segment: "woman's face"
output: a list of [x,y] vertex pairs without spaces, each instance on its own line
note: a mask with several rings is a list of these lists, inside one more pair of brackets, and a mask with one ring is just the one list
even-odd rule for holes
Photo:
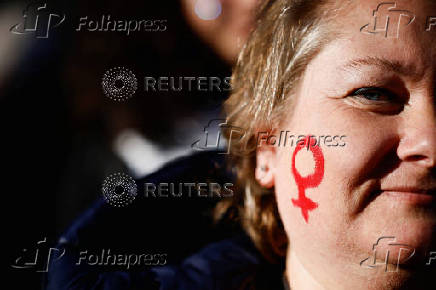
[[[398,253],[402,264],[410,254],[409,249],[416,248],[413,262],[422,267],[429,261],[420,256],[436,250],[436,176],[436,24],[428,32],[428,17],[436,15],[436,6],[434,1],[402,1],[381,6],[376,14],[379,27],[389,14],[388,38],[384,32],[369,33],[374,22],[373,12],[381,2],[372,0],[355,3],[336,19],[341,36],[326,46],[309,64],[298,89],[293,113],[277,131],[289,131],[288,135],[344,136],[345,146],[328,146],[322,141],[319,152],[303,149],[295,153],[295,163],[292,157],[297,146],[280,146],[258,151],[256,175],[262,185],[274,185],[280,214],[290,242],[289,257],[295,260],[290,262],[301,266],[321,284],[337,285],[338,281],[344,286],[358,276],[371,284],[365,290],[408,278],[410,273],[402,266],[395,275],[385,272],[384,266],[370,268],[371,260],[361,263],[365,258],[374,257],[373,246],[381,237],[395,237],[395,242],[408,246],[386,245],[394,239],[383,239],[377,247],[379,262],[383,262],[389,246],[389,262],[393,264],[387,271],[395,270]],[[293,169],[303,178],[315,172],[312,181],[300,182]],[[408,15],[417,16],[411,23]],[[368,23],[368,27],[361,32],[361,27]],[[336,278],[340,272],[343,278]]]

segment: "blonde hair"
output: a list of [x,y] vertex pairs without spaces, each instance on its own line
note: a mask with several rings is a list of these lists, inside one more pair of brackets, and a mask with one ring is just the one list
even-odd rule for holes
[[261,8],[256,27],[240,54],[232,76],[233,92],[223,107],[228,117],[227,124],[244,129],[245,134],[235,142],[229,132],[224,132],[231,146],[231,161],[236,169],[238,186],[241,190],[232,200],[219,204],[216,212],[219,216],[231,209],[237,211],[237,216],[246,231],[262,254],[271,261],[278,261],[285,255],[288,242],[278,213],[274,190],[261,187],[254,177],[254,170],[256,166],[257,131],[271,131],[275,126],[279,126],[292,107],[293,96],[300,79],[307,65],[331,36],[325,24],[330,17],[327,13],[327,0],[273,0],[264,2]]

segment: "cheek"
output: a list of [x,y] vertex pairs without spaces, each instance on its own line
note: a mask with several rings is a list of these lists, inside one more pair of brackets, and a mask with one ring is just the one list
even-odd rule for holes
[[[347,136],[343,139],[345,146],[328,147],[321,145],[321,147],[310,147],[304,146],[300,148],[295,146],[283,148],[279,148],[278,162],[275,185],[279,211],[288,234],[298,231],[298,236],[305,232],[310,236],[316,232],[322,236],[333,235],[340,236],[352,227],[353,214],[357,211],[355,200],[359,198],[359,193],[358,189],[362,182],[368,179],[374,168],[386,153],[386,148],[391,147],[389,140],[394,137],[386,133],[390,130],[377,130],[370,126],[360,126],[359,130],[337,123],[334,130],[328,130],[336,133],[341,136]],[[325,133],[318,130],[314,130],[319,136]],[[384,131],[380,136],[376,136],[379,131]],[[365,136],[374,136],[369,139]]]
[[[342,216],[350,222],[354,219],[356,214],[361,210],[359,202],[364,194],[369,185],[377,182],[388,163],[391,163],[395,149],[397,137],[395,132],[395,128],[387,126],[377,122],[355,122],[357,123],[349,122],[347,126],[341,126],[337,124],[341,131],[341,135],[346,135],[346,145],[342,147],[325,147],[323,152],[326,160],[325,165],[325,173],[324,180],[320,188],[327,195],[320,195],[320,202],[325,202],[329,204],[339,211]],[[326,197],[331,196],[330,200]]]
[[[305,256],[307,260],[318,260],[320,255],[334,255],[344,260],[355,259],[355,255],[367,250],[372,241],[368,241],[365,235],[377,228],[377,220],[380,216],[364,215],[364,221],[360,218],[358,201],[364,192],[364,186],[374,175],[391,153],[395,153],[395,145],[398,138],[395,120],[386,121],[386,118],[379,117],[345,106],[339,105],[340,101],[326,101],[322,104],[314,102],[313,97],[307,105],[301,98],[295,109],[293,117],[286,129],[296,135],[309,133],[318,136],[347,136],[342,140],[346,145],[333,147],[321,145],[321,154],[302,149],[295,153],[296,146],[278,147],[277,171],[274,180],[279,212],[291,246],[297,254]],[[302,178],[294,178],[293,165]],[[299,199],[314,202],[301,203],[306,207],[299,207]],[[321,156],[323,157],[323,172],[321,169]],[[312,175],[311,181],[302,179]],[[316,110],[316,114],[308,109]],[[293,164],[294,152],[296,156]],[[318,166],[315,165],[318,158]]]
[[[312,213],[319,207],[318,199],[317,195],[320,194],[318,188],[322,183],[324,176],[325,161],[323,151],[321,147],[316,145],[314,140],[307,136],[303,142],[299,143],[295,146],[279,150],[279,162],[276,173],[275,188],[277,196],[279,211],[284,221],[285,228],[289,228],[288,221],[297,219],[308,225]],[[313,193],[313,198],[308,195]]]
[[[324,156],[321,147],[315,145],[316,141],[312,139],[309,134],[304,140],[304,142],[299,143],[295,148],[292,154],[291,168],[292,174],[298,190],[298,198],[293,198],[292,201],[293,206],[301,209],[302,216],[307,224],[309,221],[309,212],[315,210],[319,205],[310,198],[306,196],[306,190],[310,188],[317,188],[320,184],[324,176]],[[296,158],[299,153],[306,151],[312,154],[314,161],[314,166],[308,175],[303,175],[301,171],[297,169]],[[307,166],[301,166],[299,167],[307,170]],[[306,163],[310,164],[312,163],[308,162]]]

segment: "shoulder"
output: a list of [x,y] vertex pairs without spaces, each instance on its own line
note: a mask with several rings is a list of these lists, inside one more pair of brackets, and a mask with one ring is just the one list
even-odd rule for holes
[[[139,197],[127,208],[113,208],[101,199],[78,218],[62,236],[57,247],[66,249],[64,257],[51,264],[48,276],[49,289],[85,289],[100,286],[110,289],[122,289],[139,287],[145,289],[227,289],[281,289],[281,268],[266,262],[248,237],[238,229],[234,232],[213,227],[205,218],[204,212],[209,210],[215,204],[210,199],[198,198],[163,199],[148,199]],[[222,155],[205,153],[201,153],[172,162],[160,170],[142,179],[136,181],[140,193],[144,183],[197,181],[201,182],[211,177],[224,183],[234,178],[225,168],[225,161]],[[131,269],[101,267],[92,267],[78,263],[81,251],[100,251],[108,248],[114,253],[159,253],[164,251],[167,256],[166,265]]]
[[179,265],[152,269],[161,285],[161,289],[248,289],[283,289],[281,277],[282,277],[282,265],[273,265],[267,262],[261,255],[254,246],[249,237],[244,234],[241,234],[231,238],[210,244],[186,259]]

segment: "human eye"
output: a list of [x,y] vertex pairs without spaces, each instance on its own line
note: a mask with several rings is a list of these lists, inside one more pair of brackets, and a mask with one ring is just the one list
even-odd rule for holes
[[404,107],[405,103],[399,96],[390,90],[385,88],[377,87],[363,87],[357,89],[353,91],[348,95],[348,99],[350,99],[354,105],[362,108],[379,113],[391,114],[400,112]]

